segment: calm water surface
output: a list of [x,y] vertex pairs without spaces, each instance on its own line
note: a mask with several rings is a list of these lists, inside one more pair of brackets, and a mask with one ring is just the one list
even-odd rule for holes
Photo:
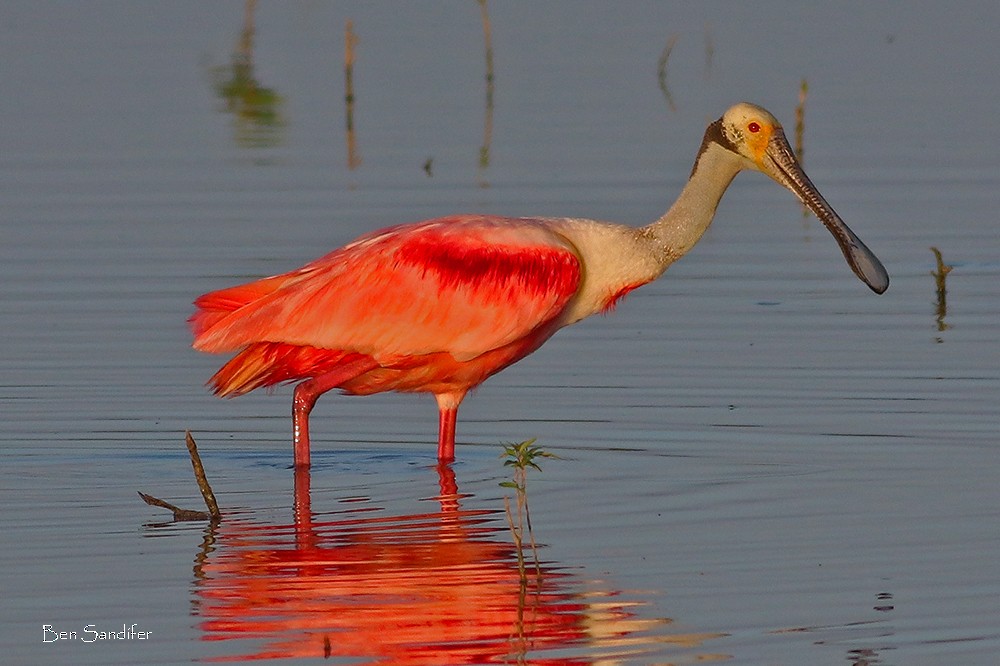
[[[536,663],[993,664],[1000,653],[1000,360],[1000,252],[995,225],[1000,177],[996,164],[999,8],[987,2],[961,6],[838,3],[825,9],[787,8],[781,3],[490,3],[495,87],[487,104],[481,8],[472,3],[257,3],[249,33],[244,3],[7,3],[0,31],[0,202],[0,314],[6,336],[0,361],[1,643],[7,663],[127,664],[282,658],[356,664]],[[804,165],[825,196],[882,259],[893,277],[889,292],[877,298],[852,276],[827,232],[784,192],[757,174],[738,177],[703,242],[660,281],[630,295],[613,313],[562,332],[544,349],[487,383],[463,404],[457,463],[449,470],[434,469],[435,408],[427,396],[324,397],[316,411],[309,511],[294,513],[287,389],[220,402],[202,387],[222,359],[193,353],[185,324],[194,296],[251,278],[286,271],[376,227],[457,212],[583,216],[642,225],[662,213],[684,183],[706,123],[740,98],[765,104],[792,128],[801,79],[808,80]],[[522,580],[506,514],[502,444],[532,438],[555,455],[527,477],[540,572]],[[178,523],[138,500],[137,489],[194,509],[201,503],[183,443],[185,429],[193,431],[226,517],[220,524]],[[356,37],[354,135],[344,131],[344,27],[351,19]],[[944,301],[936,290],[933,245],[951,267]],[[85,642],[124,626],[147,637]],[[656,63],[672,41],[661,83]]]

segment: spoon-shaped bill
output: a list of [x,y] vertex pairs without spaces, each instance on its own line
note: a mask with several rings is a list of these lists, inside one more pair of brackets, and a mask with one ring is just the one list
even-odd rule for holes
[[768,144],[764,159],[765,172],[794,193],[823,223],[835,238],[854,273],[876,293],[881,294],[889,287],[889,277],[885,268],[871,250],[859,239],[826,201],[804,172],[795,157],[781,129],[774,132]]

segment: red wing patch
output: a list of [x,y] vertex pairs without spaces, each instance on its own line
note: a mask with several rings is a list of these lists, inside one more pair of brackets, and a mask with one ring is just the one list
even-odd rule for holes
[[577,257],[562,248],[548,246],[512,247],[502,244],[493,245],[469,241],[460,237],[451,238],[418,237],[401,246],[396,255],[400,262],[420,270],[427,277],[432,277],[444,291],[467,287],[484,291],[485,298],[515,292],[517,296],[535,298],[557,293],[574,292],[579,282],[579,266]]
[[602,309],[603,314],[614,310],[622,299],[633,290],[642,285],[637,284],[635,285],[629,285],[620,289],[611,296],[606,302]]

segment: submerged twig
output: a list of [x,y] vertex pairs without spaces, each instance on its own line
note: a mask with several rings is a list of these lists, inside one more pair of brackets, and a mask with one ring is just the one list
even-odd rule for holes
[[203,465],[198,452],[196,443],[190,431],[186,431],[185,438],[195,477],[208,510],[207,512],[180,508],[166,501],[140,491],[138,493],[145,503],[149,505],[164,508],[172,512],[174,520],[181,521],[211,520],[216,521],[222,517],[216,499],[206,476]]
[[936,319],[938,331],[945,331],[951,327],[944,321],[947,314],[947,297],[946,278],[953,268],[953,267],[944,263],[941,251],[935,247],[930,247],[931,251],[934,253],[936,261],[936,271],[932,271],[931,274],[935,279],[936,285]]
[[210,520],[212,516],[208,513],[203,511],[183,509],[163,500],[139,491],[139,495],[147,505],[164,508],[172,512],[175,521],[191,521]]

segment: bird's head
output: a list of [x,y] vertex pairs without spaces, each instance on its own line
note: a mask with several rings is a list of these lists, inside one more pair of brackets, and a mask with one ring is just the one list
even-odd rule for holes
[[847,261],[856,275],[877,293],[883,293],[888,287],[889,277],[881,262],[847,226],[822,196],[804,172],[788,143],[781,125],[771,113],[758,106],[744,102],[733,106],[717,121],[711,125],[706,133],[705,142],[713,142],[742,158],[742,168],[761,171],[789,190],[822,221],[837,241]]
[[767,152],[774,138],[776,145],[787,144],[781,125],[775,117],[763,108],[744,102],[733,106],[718,120],[718,128],[725,147],[743,157],[751,163],[748,167],[768,173]]

